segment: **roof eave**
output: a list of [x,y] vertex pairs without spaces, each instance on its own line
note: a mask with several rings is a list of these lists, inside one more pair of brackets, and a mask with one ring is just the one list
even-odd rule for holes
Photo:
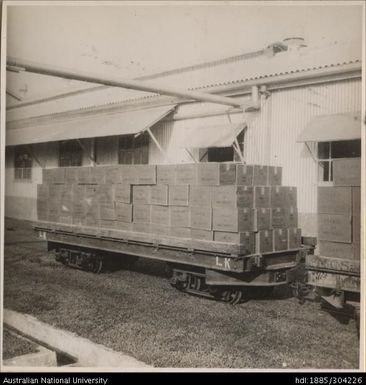
[[[202,90],[208,93],[217,94],[228,96],[245,95],[250,94],[252,85],[262,86],[266,86],[268,91],[274,91],[278,89],[290,88],[323,83],[354,79],[361,79],[362,75],[362,63],[358,61],[350,63],[346,63],[339,65],[334,65],[318,68],[279,74],[269,76],[243,80],[228,83],[196,88],[198,90]],[[152,95],[134,99],[73,110],[10,121],[7,124],[14,127],[37,124],[53,119],[57,120],[59,119],[77,117],[104,112],[111,112],[143,108],[148,108],[173,104],[178,104],[193,103],[196,101],[175,97],[171,97],[163,95]]]

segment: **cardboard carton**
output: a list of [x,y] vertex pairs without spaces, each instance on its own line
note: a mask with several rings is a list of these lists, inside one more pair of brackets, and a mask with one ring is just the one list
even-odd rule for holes
[[196,207],[191,205],[190,210],[190,227],[196,229],[211,230],[212,228],[212,209],[208,207],[202,207],[200,206]]
[[176,165],[158,165],[156,166],[157,170],[157,184],[174,185],[175,183],[176,177],[175,179],[176,173]]
[[274,250],[276,251],[280,251],[289,249],[289,238],[288,229],[274,229],[273,232],[273,240]]
[[213,187],[212,202],[212,206],[215,208],[233,208],[242,207],[249,208],[254,207],[254,188],[251,186],[219,186]]
[[151,202],[151,187],[147,185],[136,185],[132,186],[132,200],[134,204],[150,204]]
[[169,192],[169,205],[176,206],[188,206],[189,202],[189,186],[187,185],[169,185],[168,194]]
[[132,203],[132,186],[127,184],[116,184],[113,186],[114,190],[114,198],[116,202],[127,203]]
[[253,185],[258,186],[266,186],[268,183],[268,177],[269,173],[268,166],[260,165],[254,165],[253,168]]
[[189,215],[189,208],[186,206],[171,206],[169,207],[170,211],[170,225],[173,227],[188,227],[190,226]]
[[136,223],[151,223],[151,206],[149,205],[135,204],[133,204],[133,222]]
[[361,158],[346,158],[344,159],[333,159],[333,180],[334,186],[361,186]]
[[256,244],[256,252],[259,253],[266,253],[271,252],[274,250],[273,241],[273,231],[271,230],[261,230],[256,233],[255,232]]
[[151,223],[154,224],[166,226],[170,226],[170,211],[168,206],[151,205]]
[[318,187],[318,214],[350,214],[352,211],[352,187]]
[[191,228],[191,238],[194,239],[210,241],[213,241],[213,231],[198,229]]
[[319,240],[339,242],[348,243],[352,242],[352,215],[336,214],[318,214],[318,238]]
[[280,186],[282,183],[282,167],[269,166],[268,171],[268,185],[273,186]]
[[180,165],[176,165],[176,184],[181,185],[193,185],[197,184],[197,169],[196,164],[178,164]]
[[253,166],[251,165],[247,165],[237,164],[236,169],[236,184],[239,185],[252,186],[253,184]]
[[115,203],[116,219],[117,221],[130,223],[131,221],[132,223],[132,204],[129,204],[118,202]]
[[212,188],[209,186],[199,186],[191,185],[189,191],[189,205],[192,206],[198,206],[211,207],[212,205]]
[[168,205],[168,185],[165,185],[161,184],[159,185],[155,185],[150,187],[150,198],[151,204],[156,205]]

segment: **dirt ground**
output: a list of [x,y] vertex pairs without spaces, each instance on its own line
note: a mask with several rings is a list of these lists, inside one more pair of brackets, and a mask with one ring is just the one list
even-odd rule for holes
[[172,288],[163,263],[141,260],[127,270],[119,270],[98,275],[65,267],[47,253],[45,242],[39,241],[31,228],[30,223],[8,219],[5,226],[4,289],[4,307],[30,314],[45,322],[72,332],[118,351],[123,352],[156,367],[217,368],[335,368],[350,369],[359,367],[359,342],[354,321],[343,323],[320,309],[319,303],[308,301],[301,305],[287,289],[276,289],[271,296],[265,299],[256,299],[234,306],[182,293]]

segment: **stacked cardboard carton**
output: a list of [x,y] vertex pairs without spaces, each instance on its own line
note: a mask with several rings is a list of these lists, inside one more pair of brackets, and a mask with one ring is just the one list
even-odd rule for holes
[[318,187],[318,212],[319,216],[318,223],[319,251],[320,255],[330,257],[353,260],[360,260],[360,231],[361,195],[360,191],[361,171],[361,162],[359,158],[350,158],[348,159],[337,159],[333,161],[333,187]]
[[181,238],[241,245],[247,254],[278,251],[299,248],[301,241],[301,233],[297,226],[297,203],[296,188],[281,186],[282,171],[280,167],[248,165],[233,163],[201,163],[197,164],[162,165],[127,165],[44,169],[43,184],[38,186],[38,219],[42,221],[58,222],[72,225],[98,227],[149,234],[157,234],[162,237]]

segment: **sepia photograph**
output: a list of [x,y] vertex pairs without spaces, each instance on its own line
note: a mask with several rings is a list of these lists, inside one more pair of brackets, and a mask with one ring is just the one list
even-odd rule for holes
[[[1,373],[114,371],[123,372],[206,371],[344,371],[357,373],[365,370],[364,317],[365,229],[364,200],[365,150],[365,2],[359,1],[19,1],[3,0],[1,18],[1,286]],[[106,385],[105,379],[95,376],[90,383]],[[50,383],[76,383],[72,379]]]

